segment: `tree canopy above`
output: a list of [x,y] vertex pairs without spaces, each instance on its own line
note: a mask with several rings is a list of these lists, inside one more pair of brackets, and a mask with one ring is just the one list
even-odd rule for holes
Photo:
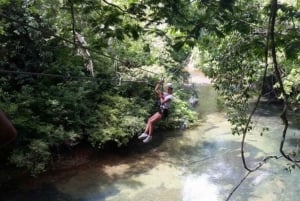
[[[176,0],[113,0],[36,0],[32,1],[16,0],[0,0],[0,34],[1,96],[0,107],[11,118],[19,133],[9,160],[18,166],[30,169],[34,174],[45,170],[47,164],[60,145],[76,143],[85,140],[96,147],[101,147],[105,142],[113,141],[120,145],[126,144],[141,128],[147,115],[154,109],[154,105],[149,104],[148,100],[154,100],[152,91],[154,83],[163,77],[167,80],[175,82],[179,86],[182,80],[187,79],[187,74],[184,70],[186,61],[194,48],[198,48],[198,65],[214,82],[215,87],[223,97],[228,108],[229,120],[233,125],[233,133],[239,134],[244,133],[249,111],[249,100],[259,93],[266,76],[274,76],[276,81],[271,84],[271,91],[266,91],[278,100],[285,100],[287,105],[297,105],[300,99],[299,80],[299,47],[300,42],[299,31],[299,2],[293,2],[230,0],[196,0],[192,1]],[[187,96],[181,89],[174,94],[178,97],[173,114],[168,125],[175,129],[183,119],[188,119],[192,124],[196,122],[196,116],[184,101]],[[276,23],[270,26],[272,11],[276,4]],[[274,49],[278,64],[274,63]]]

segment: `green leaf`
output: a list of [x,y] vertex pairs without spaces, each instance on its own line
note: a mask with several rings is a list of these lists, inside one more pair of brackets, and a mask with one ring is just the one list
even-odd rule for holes
[[179,41],[173,45],[173,47],[175,51],[179,51],[183,46],[185,43],[186,42],[180,41]]
[[289,59],[296,59],[298,57],[300,50],[300,40],[292,40],[288,42],[287,45],[286,49],[285,50],[286,57]]

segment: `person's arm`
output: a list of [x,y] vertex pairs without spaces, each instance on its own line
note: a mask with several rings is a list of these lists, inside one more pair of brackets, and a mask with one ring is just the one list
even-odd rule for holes
[[155,88],[155,92],[159,95],[163,94],[162,93],[162,90],[161,92],[160,87],[163,82],[161,79],[156,85]]
[[162,96],[161,103],[162,104],[166,104],[164,103],[168,102],[172,100],[172,96],[170,95],[166,96],[164,99]]
[[0,111],[0,145],[7,144],[9,143],[16,137],[17,133],[16,129],[14,128],[12,124],[2,111]]

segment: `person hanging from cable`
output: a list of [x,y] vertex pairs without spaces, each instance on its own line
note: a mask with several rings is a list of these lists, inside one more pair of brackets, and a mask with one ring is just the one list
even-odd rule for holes
[[0,145],[4,145],[9,143],[15,139],[17,135],[16,129],[14,127],[10,121],[2,111],[0,111]]
[[152,140],[152,136],[154,124],[160,120],[165,118],[168,116],[169,112],[170,105],[172,101],[173,97],[172,93],[173,89],[172,85],[171,83],[167,83],[166,90],[166,92],[161,91],[160,88],[162,86],[163,82],[162,80],[158,82],[155,87],[155,91],[158,95],[159,97],[160,105],[157,112],[150,116],[147,122],[144,132],[140,135],[139,134],[138,139],[143,139],[143,142],[146,143],[150,142]]

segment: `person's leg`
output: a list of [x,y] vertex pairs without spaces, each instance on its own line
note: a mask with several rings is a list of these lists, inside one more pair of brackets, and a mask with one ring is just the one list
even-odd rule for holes
[[158,111],[157,113],[156,113],[149,119],[147,124],[148,126],[148,133],[147,137],[142,141],[145,143],[147,143],[151,141],[152,139],[153,128],[155,123],[156,122],[160,120],[162,116],[161,115]]
[[160,120],[162,116],[161,115],[158,111],[157,113],[156,113],[149,119],[148,124],[148,134],[151,135],[152,135],[153,131],[153,127],[156,122]]
[[144,133],[149,133],[149,127],[151,126],[151,122],[156,119],[158,114],[160,113],[158,112],[154,113],[151,117],[148,118],[147,123],[145,128]]
[[149,131],[149,123],[150,119],[152,116],[147,120],[147,123],[145,128],[144,133],[148,133]]
[[161,113],[159,112],[157,112],[151,116],[148,120],[144,131],[139,137],[138,135],[138,139],[144,139],[143,142],[145,143],[149,142],[152,138],[153,128],[155,122],[159,121],[162,117]]
[[144,139],[148,137],[149,130],[151,119],[154,118],[155,114],[156,116],[156,113],[154,114],[148,118],[146,126],[144,132],[138,136],[138,139]]

